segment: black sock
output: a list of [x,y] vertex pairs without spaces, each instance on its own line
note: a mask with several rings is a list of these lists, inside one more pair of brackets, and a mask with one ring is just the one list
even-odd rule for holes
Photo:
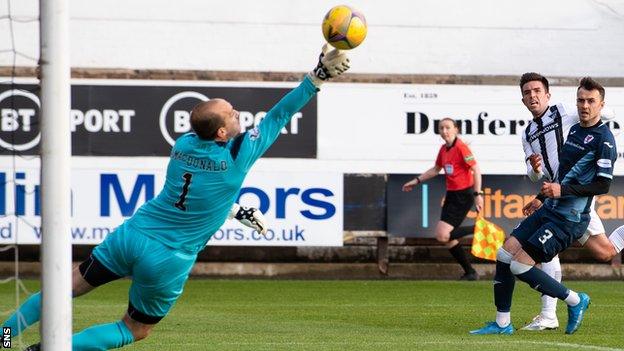
[[495,306],[497,307],[497,311],[502,312],[509,312],[512,304],[512,298],[515,285],[515,277],[510,270],[510,265],[511,264],[496,260],[496,268],[494,276],[494,296]]
[[473,225],[469,226],[462,226],[454,228],[450,233],[450,240],[453,240],[461,238],[465,236],[472,235],[474,234],[475,227],[476,226]]
[[448,249],[457,262],[461,265],[465,272],[466,273],[471,273],[475,272],[475,271],[469,262],[467,257],[463,249],[462,249],[460,244],[458,244]]

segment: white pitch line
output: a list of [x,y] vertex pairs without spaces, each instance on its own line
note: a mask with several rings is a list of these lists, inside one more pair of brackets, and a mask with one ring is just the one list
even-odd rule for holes
[[[531,345],[548,346],[566,349],[593,350],[598,351],[624,351],[624,349],[592,345],[561,342],[537,341],[526,340],[526,341],[509,340],[489,341],[484,340],[480,341],[460,340],[462,341],[416,341],[418,345],[492,345],[503,344],[507,345],[512,344],[525,345],[529,344]],[[350,345],[353,343],[347,342],[268,342],[264,343],[242,342],[221,342],[220,345],[259,346],[329,346]],[[409,343],[401,342],[382,341],[378,342],[366,342],[366,345],[409,345]],[[183,343],[187,345],[197,345],[194,343]],[[466,336],[470,338],[479,336]],[[501,336],[502,339],[508,336]]]
[[544,342],[528,341],[528,343],[540,345],[550,345],[558,347],[572,348],[583,349],[603,351],[623,351],[624,349],[618,348],[603,347],[603,346],[588,345],[568,343],[554,342]]

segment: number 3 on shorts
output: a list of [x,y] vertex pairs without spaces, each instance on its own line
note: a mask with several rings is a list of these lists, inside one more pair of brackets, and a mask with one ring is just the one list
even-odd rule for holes
[[543,244],[545,244],[553,235],[553,234],[549,229],[545,229],[544,232],[547,233],[538,238],[539,241]]

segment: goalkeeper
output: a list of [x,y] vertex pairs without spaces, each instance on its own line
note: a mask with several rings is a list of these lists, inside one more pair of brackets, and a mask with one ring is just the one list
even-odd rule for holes
[[[200,103],[191,111],[191,124],[194,132],[183,135],[176,142],[172,150],[167,170],[165,186],[158,196],[147,202],[94,249],[91,257],[73,271],[73,296],[80,296],[103,284],[122,277],[131,277],[128,310],[121,320],[106,324],[95,325],[73,335],[73,350],[104,350],[118,348],[146,338],[155,325],[166,315],[179,297],[199,251],[203,249],[210,238],[222,225],[230,213],[260,231],[264,230],[262,220],[257,211],[232,207],[245,177],[252,166],[274,142],[291,117],[313,98],[324,81],[341,74],[349,68],[349,61],[345,53],[337,50],[330,51],[324,46],[316,68],[305,77],[299,86],[282,98],[267,114],[257,127],[245,133],[240,134],[239,112],[226,100],[214,99]],[[3,326],[12,326],[16,334],[40,319],[41,299],[39,292],[29,298]],[[31,345],[27,350],[40,350],[40,345]]]

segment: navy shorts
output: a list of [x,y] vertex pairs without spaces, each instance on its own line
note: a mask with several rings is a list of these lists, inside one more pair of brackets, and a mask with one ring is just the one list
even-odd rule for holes
[[589,217],[585,218],[580,222],[574,222],[567,220],[544,206],[542,206],[531,215],[522,221],[513,231],[511,235],[515,237],[521,244],[525,252],[537,262],[548,262],[554,258],[558,253],[563,251],[571,245],[583,235],[587,228],[589,223]]

